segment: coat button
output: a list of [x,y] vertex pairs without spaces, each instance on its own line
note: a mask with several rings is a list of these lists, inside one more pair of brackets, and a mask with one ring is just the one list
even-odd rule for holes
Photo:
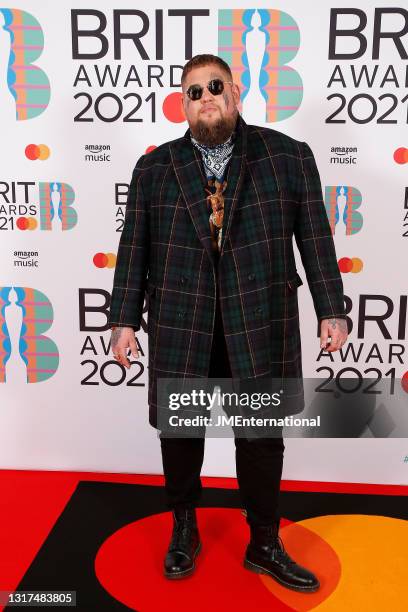
[[252,281],[253,280],[255,279],[255,275],[254,273],[250,273],[249,275],[248,273],[248,280]]
[[259,308],[256,308],[254,312],[256,317],[260,317],[261,316],[263,311],[262,307],[257,307]]
[[180,280],[181,284],[184,284],[188,282],[189,278],[187,276],[183,275],[181,275]]

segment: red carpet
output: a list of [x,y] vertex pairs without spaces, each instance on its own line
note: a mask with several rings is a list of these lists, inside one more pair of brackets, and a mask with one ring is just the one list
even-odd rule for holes
[[[47,472],[46,471],[0,471],[2,495],[0,499],[0,591],[31,588],[58,590],[51,582],[51,570],[57,573],[57,584],[61,584],[61,576],[77,591],[78,609],[89,610],[89,603],[85,604],[86,594],[92,593],[92,602],[100,590],[101,602],[97,607],[100,610],[208,610],[215,598],[224,610],[247,610],[250,605],[260,610],[380,610],[377,598],[389,588],[397,589],[394,602],[386,595],[393,612],[406,609],[406,593],[402,593],[402,582],[407,562],[407,526],[408,486],[283,481],[281,534],[289,551],[299,561],[318,572],[323,587],[315,594],[300,595],[277,585],[272,579],[259,576],[242,569],[242,557],[247,540],[247,527],[240,509],[236,480],[231,478],[201,478],[208,496],[198,510],[203,549],[197,559],[197,571],[193,577],[175,583],[165,580],[161,574],[162,557],[169,537],[172,516],[163,507],[162,476],[126,475],[126,474]],[[368,594],[366,586],[371,579],[364,568],[366,555],[376,554],[370,547],[375,533],[375,545],[381,547],[383,558],[395,557],[389,574]],[[134,561],[143,548],[147,565],[142,576]],[[69,539],[79,538],[71,551],[63,549]],[[79,575],[69,583],[68,577],[75,563]],[[361,589],[352,584],[354,575],[359,577]],[[222,564],[223,572],[213,572],[214,564]],[[346,601],[352,591],[355,608]],[[348,546],[341,544],[348,537],[354,536]],[[349,559],[350,547],[355,553]],[[180,595],[185,603],[180,605]],[[358,545],[354,551],[354,539]]]

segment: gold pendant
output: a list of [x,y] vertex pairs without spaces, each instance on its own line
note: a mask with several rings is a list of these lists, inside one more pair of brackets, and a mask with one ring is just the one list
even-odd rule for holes
[[[215,181],[210,179],[207,184],[216,189],[215,193],[206,188],[208,194],[207,199],[211,207],[212,211],[209,218],[209,222],[211,235],[214,249],[220,250],[221,246],[222,229],[224,214],[224,198],[223,193],[227,186],[227,182],[220,183],[217,179]],[[217,237],[215,228],[219,229]]]

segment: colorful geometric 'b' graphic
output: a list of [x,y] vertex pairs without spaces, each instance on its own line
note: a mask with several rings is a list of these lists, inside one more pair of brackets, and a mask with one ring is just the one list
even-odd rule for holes
[[362,198],[361,193],[357,188],[343,185],[337,186],[325,186],[325,206],[331,229],[333,236],[335,233],[336,226],[339,222],[341,217],[346,230],[346,235],[352,235],[357,233],[362,229],[363,223],[363,216],[356,210],[362,205]]
[[72,206],[73,202],[75,198],[75,194],[71,186],[65,183],[55,182],[39,182],[40,208],[40,221],[42,230],[52,230],[52,222],[56,211],[61,222],[62,230],[68,230],[73,228],[77,222],[77,212]]
[[3,17],[4,21],[3,29],[10,34],[10,51],[8,63],[7,80],[8,88],[15,101],[16,109],[16,120],[22,120],[31,119],[38,116],[45,111],[49,103],[50,97],[50,86],[48,77],[41,69],[32,63],[41,55],[44,45],[44,36],[39,22],[28,12],[15,8],[11,9],[0,9],[0,13]]
[[270,9],[258,9],[260,20],[258,35],[262,36],[264,41],[264,51],[259,74],[259,83],[251,83],[250,64],[247,53],[247,36],[255,30],[252,21],[256,9],[223,9],[219,11],[218,44],[218,55],[229,64],[235,80],[241,87],[241,103],[238,110],[242,111],[242,103],[251,87],[259,87],[260,92],[266,103],[266,110],[265,117],[260,117],[260,121],[273,122],[280,121],[293,115],[300,106],[303,96],[303,86],[301,77],[295,70],[286,65],[297,55],[300,42],[300,35],[298,26],[292,17],[283,11]]
[[[57,346],[53,340],[42,334],[51,327],[53,320],[53,309],[51,303],[45,294],[35,289],[26,287],[0,287],[0,382],[6,382],[6,365],[12,355],[12,341],[7,323],[10,308],[15,307],[22,309],[22,320],[20,334],[18,341],[18,353],[26,365],[28,383],[41,382],[51,378],[57,370],[59,362],[59,354]],[[10,293],[13,288],[19,298],[12,304]]]

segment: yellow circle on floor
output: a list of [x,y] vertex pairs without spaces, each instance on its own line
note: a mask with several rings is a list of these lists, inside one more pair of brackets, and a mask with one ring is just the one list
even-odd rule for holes
[[373,612],[389,610],[393,612],[406,612],[408,605],[407,571],[408,563],[408,521],[381,516],[361,515],[328,515],[304,520],[281,527],[280,533],[286,549],[293,559],[316,574],[321,584],[320,589],[314,593],[300,593],[288,590],[266,575],[260,575],[260,579],[269,590],[284,603],[298,612],[313,610],[320,612]]

